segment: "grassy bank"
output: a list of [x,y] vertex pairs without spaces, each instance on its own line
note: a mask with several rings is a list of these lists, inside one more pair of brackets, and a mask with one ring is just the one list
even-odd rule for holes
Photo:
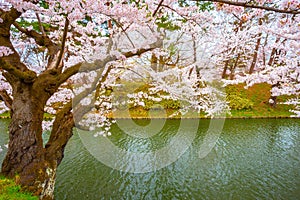
[[[9,112],[5,112],[5,113],[0,114],[0,118],[3,119],[11,118],[10,117],[10,116]],[[53,117],[53,115],[46,113],[44,113],[44,119],[52,119]]]
[[[238,85],[231,85],[226,87],[225,92],[226,90],[227,100],[231,108],[231,113],[228,113],[226,117],[229,118],[289,118],[292,114],[289,110],[294,107],[290,105],[280,104],[286,100],[291,97],[285,96],[281,96],[277,98],[278,103],[274,108],[269,104],[270,92],[271,86],[267,84],[258,84],[246,89],[242,83]],[[115,111],[111,116],[117,118],[150,118],[163,118],[172,114],[176,112],[176,110],[169,109],[161,110],[153,110],[149,111],[140,106],[133,108]],[[182,117],[187,118],[204,118],[206,114],[199,114],[195,112],[189,112]],[[172,118],[181,118],[181,115],[176,115]]]
[[[277,103],[276,107],[272,107],[269,103],[270,93],[271,86],[267,84],[257,84],[247,89],[245,89],[243,84],[236,85],[227,86],[225,90],[227,95],[227,100],[231,108],[231,113],[226,116],[228,118],[289,118],[292,114],[289,110],[294,108],[291,105],[279,104],[292,97],[285,96],[281,96],[277,98],[278,103]],[[205,118],[205,113],[199,114],[196,112],[189,112],[183,116],[179,115],[171,115],[177,112],[177,109],[172,109],[172,103],[176,106],[173,102],[167,102],[168,103],[167,107],[165,102],[162,102],[162,107],[166,107],[168,108],[162,109],[151,109],[151,111],[140,106],[134,107],[127,107],[123,108],[111,113],[109,117],[118,118],[164,118],[172,116],[172,118]],[[5,113],[0,115],[0,118],[8,118],[10,114]],[[45,112],[44,118],[48,119],[53,117]]]
[[14,181],[0,176],[0,200],[38,200],[38,197],[32,196],[30,193],[24,192],[21,191],[21,187],[14,182]]
[[274,108],[269,104],[269,100],[271,95],[270,92],[271,86],[267,84],[257,84],[247,89],[244,88],[244,85],[240,84],[238,85],[232,85],[226,88],[227,98],[231,94],[237,94],[241,99],[248,100],[248,102],[251,106],[249,108],[239,109],[232,109],[230,117],[237,117],[235,118],[244,117],[289,117],[293,114],[289,110],[294,108],[290,105],[280,104],[288,99],[292,97],[286,96],[279,96],[277,99],[277,104]]

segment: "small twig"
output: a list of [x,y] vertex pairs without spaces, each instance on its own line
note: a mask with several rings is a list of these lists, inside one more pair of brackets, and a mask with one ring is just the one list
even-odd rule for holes
[[180,13],[175,9],[167,5],[160,5],[162,6],[169,9],[170,10],[174,12],[180,16],[184,19],[188,21],[192,21],[196,24],[200,26],[202,25],[200,24],[194,19],[192,19],[187,16],[183,15]]
[[130,71],[142,78],[143,82],[147,83],[149,82],[145,81],[145,77],[139,73],[135,71],[134,70],[127,67],[117,67],[114,69],[122,69]]
[[153,14],[152,17],[154,17],[158,11],[162,4],[164,0],[161,0]]
[[37,12],[36,15],[39,25],[39,27],[41,31],[43,36],[46,36],[46,34],[44,30],[44,28],[42,24],[41,20]]
[[133,47],[135,47],[134,43],[133,42],[129,36],[126,31],[127,27],[125,30],[122,25],[122,23],[121,25],[118,21],[114,20],[118,26],[119,26],[126,36]]

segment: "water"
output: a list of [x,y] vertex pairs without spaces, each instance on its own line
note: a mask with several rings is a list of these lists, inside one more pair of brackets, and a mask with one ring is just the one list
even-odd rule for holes
[[[93,157],[85,147],[76,132],[67,146],[65,157],[58,170],[57,181],[55,192],[56,199],[61,200],[127,199],[168,199],[227,199],[287,199],[295,200],[300,198],[300,126],[299,119],[228,119],[225,123],[223,130],[213,149],[205,158],[199,160],[199,149],[206,135],[206,131],[209,125],[209,120],[200,120],[198,131],[191,145],[176,162],[154,172],[142,173],[131,173],[117,170],[106,166]],[[123,133],[117,126],[113,126],[113,135],[109,138],[115,145],[132,152],[144,152],[155,151],[167,145],[176,134],[180,124],[180,120],[167,120],[161,132],[149,138],[144,137],[134,138]],[[8,137],[6,132],[7,120],[0,120],[0,145],[5,143]],[[138,120],[138,125],[146,125],[148,121]],[[0,162],[3,158],[3,152],[0,156]]]

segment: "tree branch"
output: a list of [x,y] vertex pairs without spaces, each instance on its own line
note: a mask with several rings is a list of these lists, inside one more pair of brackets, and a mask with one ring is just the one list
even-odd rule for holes
[[4,46],[9,48],[14,52],[11,54],[0,58],[0,71],[1,69],[8,73],[7,74],[6,77],[10,77],[6,80],[10,83],[12,83],[18,79],[22,79],[26,82],[30,82],[34,80],[36,78],[36,74],[28,69],[20,60],[20,57],[18,53],[15,49],[10,40],[10,27],[21,14],[16,9],[12,8],[8,11],[5,11],[1,10],[0,16],[3,21],[0,25],[0,46]]
[[5,29],[3,31],[1,30],[0,32],[1,36],[2,34],[9,35],[10,27],[10,25],[14,23],[15,20],[19,17],[20,17],[21,13],[16,10],[15,8],[11,8],[11,10],[7,11],[1,10],[0,16],[3,22],[0,25],[0,29],[1,29]]
[[158,11],[162,4],[164,0],[161,0],[156,9],[153,13],[152,17],[154,17]]
[[28,83],[33,82],[36,78],[37,77],[36,73],[30,70],[26,71],[22,71],[12,65],[8,64],[4,59],[0,59],[0,64],[1,68],[11,74],[17,78],[19,78],[25,82]]
[[292,14],[300,14],[300,10],[298,9],[296,10],[280,9],[273,7],[252,4],[248,2],[228,1],[230,0],[193,0],[191,1],[202,2],[211,2],[222,3],[230,5],[243,7],[248,8],[254,8],[263,10],[272,11],[279,13]]
[[41,21],[39,16],[37,12],[36,15],[38,21],[39,27],[41,31],[43,36],[46,36],[46,34],[44,30],[44,28]]
[[12,106],[12,102],[13,102],[12,98],[10,97],[6,90],[0,90],[0,100],[4,101],[5,105],[11,110]]
[[[79,72],[87,72],[96,70],[104,67],[107,63],[118,60],[118,58],[116,56],[108,55],[103,59],[94,61],[93,63],[86,63],[82,62],[75,65],[66,69],[66,70],[57,77],[57,82],[58,84],[62,84],[64,82],[72,76]],[[142,54],[155,49],[163,45],[161,40],[157,40],[157,41],[153,43],[147,48],[142,48],[135,52],[130,52],[121,53],[127,58],[136,56],[140,56]]]
[[57,160],[57,164],[59,165],[64,156],[64,149],[67,143],[72,136],[73,135],[72,128],[73,128],[75,124],[74,123],[73,115],[71,111],[72,109],[72,101],[69,101],[64,107],[64,108],[57,113],[55,121],[53,123],[53,128],[52,128],[50,137],[45,147],[47,155],[47,156],[56,158]]
[[47,35],[43,35],[33,30],[27,30],[22,27],[16,22],[13,23],[13,24],[19,31],[23,33],[29,37],[33,38],[37,44],[41,46],[45,46],[49,51],[50,56],[51,55],[55,55],[57,53],[58,49],[57,45],[54,43],[52,41]]
[[194,19],[190,19],[190,17],[182,14],[180,13],[175,9],[167,5],[162,4],[161,6],[162,6],[169,9],[170,10],[174,12],[180,16],[184,19],[188,21],[188,20],[192,20],[192,21],[200,26],[200,24]]
[[62,60],[63,54],[64,56],[64,51],[65,47],[66,39],[68,31],[69,21],[67,17],[66,17],[64,29],[62,41],[61,48],[60,52],[55,65],[55,69],[59,68],[59,66]]
[[127,33],[126,30],[129,26],[125,29],[124,30],[123,25],[116,20],[113,20],[116,22],[117,26],[119,26],[124,33],[125,35],[128,39],[132,46],[132,47],[136,47],[135,46],[133,42]]

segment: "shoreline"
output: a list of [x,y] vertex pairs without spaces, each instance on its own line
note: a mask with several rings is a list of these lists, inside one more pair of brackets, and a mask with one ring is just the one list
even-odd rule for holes
[[[137,119],[137,120],[141,119],[145,120],[154,119],[169,119],[173,120],[180,119],[300,119],[300,117],[279,116],[233,116],[234,117],[230,116],[226,117],[212,117],[214,118],[208,117],[121,117],[109,118],[112,119],[117,119],[115,120],[122,119],[126,120],[133,119]],[[10,119],[10,117],[8,116],[0,116],[0,119]],[[46,120],[50,120],[54,118],[48,117],[43,118]]]

